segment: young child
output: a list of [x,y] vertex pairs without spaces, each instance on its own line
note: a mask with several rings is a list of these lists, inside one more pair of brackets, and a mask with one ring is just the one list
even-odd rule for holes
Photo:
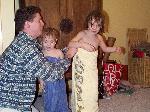
[[[72,112],[98,112],[98,72],[97,65],[98,47],[100,46],[104,52],[116,52],[121,53],[121,48],[119,47],[107,47],[101,35],[98,34],[100,31],[102,27],[102,23],[103,19],[99,11],[93,11],[87,16],[86,20],[87,24],[86,23],[87,29],[80,32],[70,41],[68,46],[69,48],[67,55],[71,57],[73,57],[72,68]],[[69,54],[74,51],[76,51],[75,55]]]
[[[66,88],[65,80],[64,78],[53,82],[45,81],[44,84],[44,91],[43,95],[44,99],[44,112],[67,112],[69,111],[67,99]],[[60,60],[64,58],[64,56],[63,52],[59,49],[55,48],[56,43],[59,36],[59,33],[56,29],[52,28],[48,28],[50,27],[43,29],[42,42],[42,50],[45,57],[46,58],[51,62],[56,63],[54,62],[59,62]],[[42,82],[41,80],[40,82]]]

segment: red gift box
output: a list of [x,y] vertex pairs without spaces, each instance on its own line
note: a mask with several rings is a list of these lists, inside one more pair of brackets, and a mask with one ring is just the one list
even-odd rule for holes
[[103,74],[104,74],[103,81],[104,89],[107,95],[111,96],[112,95],[116,92],[120,83],[121,77],[121,73],[122,67],[123,65],[116,63],[104,63],[103,66],[103,71],[104,69]]

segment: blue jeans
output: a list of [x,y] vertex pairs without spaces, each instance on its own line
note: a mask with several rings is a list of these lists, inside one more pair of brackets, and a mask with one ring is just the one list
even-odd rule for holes
[[44,112],[69,112],[68,104],[67,100],[66,87],[65,79],[60,79],[62,80],[58,80],[53,82],[45,82],[44,95],[43,93],[44,101]]

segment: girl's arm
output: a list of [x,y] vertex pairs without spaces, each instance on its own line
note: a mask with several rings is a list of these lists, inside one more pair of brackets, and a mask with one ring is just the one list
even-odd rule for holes
[[121,53],[122,51],[121,52],[121,47],[115,47],[117,46],[111,47],[106,46],[106,45],[102,37],[103,36],[98,35],[99,43],[99,45],[103,51],[104,52],[116,52]]
[[83,41],[82,41],[85,36],[86,36],[84,31],[80,32],[79,32],[76,37],[73,38],[69,43],[68,47],[71,48],[82,48],[88,51],[94,51],[95,49],[95,47],[90,45],[87,43]]
[[82,32],[80,32],[69,42],[68,47],[71,48],[81,48],[82,47],[82,43],[80,42],[79,42],[82,38]]
[[68,46],[68,50],[66,54],[66,55],[68,58],[72,58],[76,53],[77,52],[77,48],[83,47],[82,46],[81,42],[79,42],[82,38],[82,33],[80,32],[69,42]]
[[86,50],[89,51],[94,51],[95,49],[96,48],[82,41],[83,37],[86,36],[84,32],[85,31],[82,31],[78,33],[77,36],[76,36],[69,42],[67,54],[66,54],[68,58],[72,58],[76,53],[77,52],[77,48],[81,48]]

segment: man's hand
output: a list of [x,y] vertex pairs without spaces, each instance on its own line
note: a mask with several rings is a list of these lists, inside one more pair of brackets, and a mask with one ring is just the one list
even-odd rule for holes
[[44,87],[45,84],[43,80],[39,79],[40,87],[43,91]]

